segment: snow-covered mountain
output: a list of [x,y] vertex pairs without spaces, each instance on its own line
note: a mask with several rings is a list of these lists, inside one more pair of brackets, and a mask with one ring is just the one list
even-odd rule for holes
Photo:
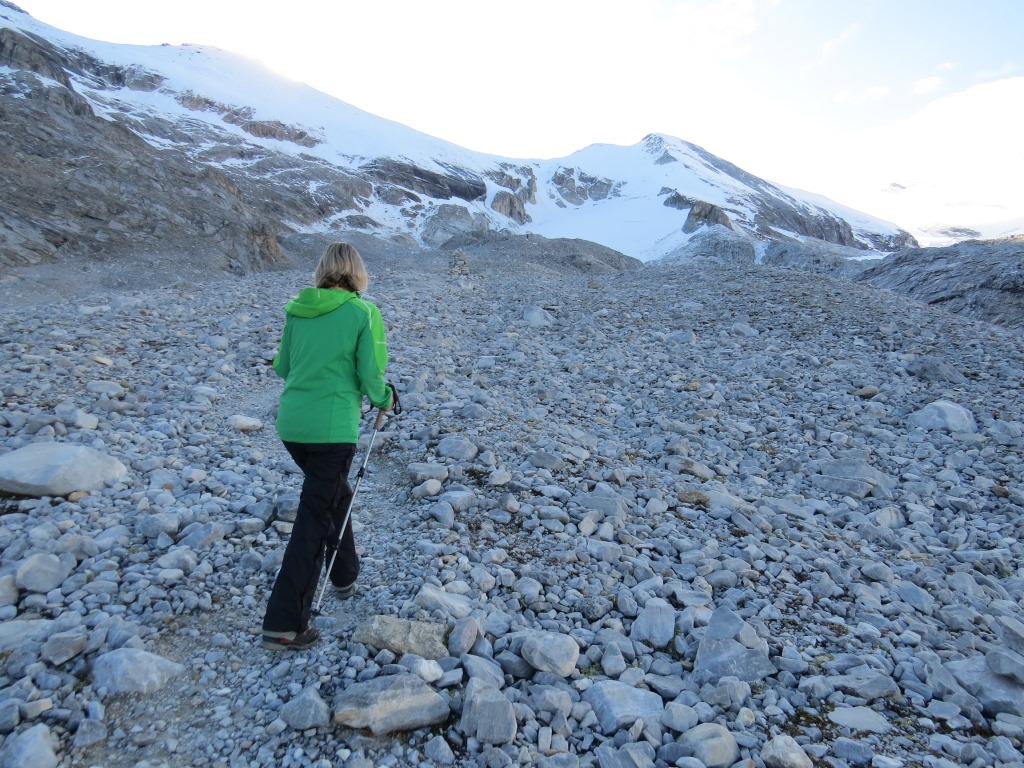
[[306,86],[279,76],[252,60],[210,47],[114,45],[82,38],[43,24],[4,0],[0,0],[0,135],[10,149],[0,164],[7,186],[0,207],[0,263],[8,266],[59,260],[68,253],[108,256],[144,252],[155,260],[216,250],[235,271],[258,269],[281,258],[276,239],[282,232],[362,232],[412,245],[440,246],[454,236],[486,237],[495,231],[589,240],[645,261],[678,251],[701,227],[718,224],[752,239],[819,240],[865,250],[893,251],[916,243],[906,231],[813,194],[773,185],[683,140],[652,134],[634,146],[593,145],[560,160],[521,160],[476,153],[365,112]]

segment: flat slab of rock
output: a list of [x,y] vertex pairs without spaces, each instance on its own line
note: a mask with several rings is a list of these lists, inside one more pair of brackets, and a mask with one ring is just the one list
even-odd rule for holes
[[832,722],[858,732],[867,732],[881,734],[889,733],[891,726],[884,716],[869,707],[858,706],[856,707],[839,707],[828,713],[828,718]]
[[410,674],[399,674],[380,677],[350,686],[336,698],[334,708],[334,723],[353,728],[368,729],[375,735],[412,730],[444,722],[449,717],[450,709],[446,700],[419,678]]
[[51,632],[51,628],[54,622],[46,619],[14,619],[0,622],[0,652],[9,652],[21,647],[37,642],[41,642],[47,638]]
[[140,649],[130,648],[120,648],[97,657],[93,664],[93,674],[94,684],[97,688],[104,687],[113,693],[138,693],[147,694],[157,691],[173,678],[185,673],[185,667],[155,654]]
[[121,479],[127,474],[127,468],[121,462],[90,447],[63,443],[48,442],[32,444],[0,456],[0,490],[10,493],[29,496],[65,496],[76,491],[89,491],[96,490]]
[[622,728],[631,727],[639,718],[655,718],[660,722],[664,708],[663,702],[660,696],[653,692],[636,688],[617,681],[604,680],[597,683],[583,693],[583,699],[592,706],[604,734],[613,734]]
[[363,622],[355,631],[352,637],[353,642],[365,644],[380,649],[387,649],[401,655],[409,653],[418,655],[426,659],[436,660],[448,657],[448,650],[445,643],[445,638],[452,625],[407,620],[385,615],[376,615]]
[[449,593],[439,587],[425,582],[414,599],[415,604],[429,610],[441,610],[456,619],[462,619],[469,615],[472,609],[472,604],[469,598],[461,594]]

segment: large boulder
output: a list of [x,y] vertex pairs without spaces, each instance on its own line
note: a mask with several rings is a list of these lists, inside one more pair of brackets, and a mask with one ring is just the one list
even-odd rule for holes
[[354,684],[347,688],[337,697],[334,707],[334,723],[353,728],[367,728],[376,736],[437,725],[448,718],[450,711],[447,701],[418,677],[407,674],[385,676]]
[[148,694],[157,691],[171,680],[185,673],[185,667],[155,654],[136,648],[123,647],[97,657],[93,664],[93,675],[94,687],[105,688],[112,693],[131,693]]
[[91,491],[122,479],[127,473],[127,468],[118,460],[89,447],[64,443],[45,442],[32,444],[0,456],[0,490],[16,494],[31,496],[64,496],[76,491]]

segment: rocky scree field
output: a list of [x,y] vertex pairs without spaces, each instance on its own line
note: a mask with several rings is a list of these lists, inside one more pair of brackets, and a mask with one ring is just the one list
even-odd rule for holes
[[627,766],[742,766],[1024,766],[1024,498],[1021,335],[822,275],[726,265],[668,264],[597,276],[472,252],[454,270],[446,254],[373,261],[371,293],[389,325],[391,369],[407,410],[380,435],[354,513],[363,571],[353,600],[324,599],[319,646],[287,655],[260,649],[258,627],[295,513],[301,478],[273,434],[273,411],[281,385],[270,368],[287,300],[308,279],[304,270],[254,275],[227,282],[3,309],[0,477],[25,473],[11,457],[32,446],[73,446],[95,450],[110,480],[87,493],[4,495],[0,522],[0,766],[49,766]]

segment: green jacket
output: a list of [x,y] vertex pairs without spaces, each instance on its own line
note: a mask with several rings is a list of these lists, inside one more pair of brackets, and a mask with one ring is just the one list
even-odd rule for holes
[[276,422],[277,431],[283,441],[308,443],[357,443],[363,395],[377,408],[390,408],[391,394],[385,383],[384,373],[388,358],[383,322],[377,307],[357,294],[337,289],[306,288],[285,307],[286,319],[279,352],[273,364],[275,370],[285,381]]

